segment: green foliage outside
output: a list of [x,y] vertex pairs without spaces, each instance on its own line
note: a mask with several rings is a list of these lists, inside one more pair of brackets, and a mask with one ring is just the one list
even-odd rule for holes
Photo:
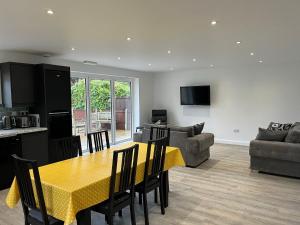
[[[105,111],[110,109],[111,102],[110,101],[110,81],[102,80],[91,80],[90,87],[90,94],[91,110],[93,111],[97,110],[98,111]],[[72,105],[73,109],[85,109],[85,81],[84,79],[80,79],[72,83],[71,89],[72,97]],[[124,97],[130,97],[130,85],[126,82],[115,82],[115,95],[117,98]]]

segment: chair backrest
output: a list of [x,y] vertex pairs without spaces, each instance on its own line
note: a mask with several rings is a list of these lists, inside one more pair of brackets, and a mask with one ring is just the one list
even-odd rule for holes
[[[110,185],[109,196],[111,203],[113,203],[114,197],[116,195],[118,195],[128,191],[130,191],[132,195],[134,194],[134,190],[136,174],[137,162],[138,156],[139,146],[140,145],[136,144],[134,146],[121,150],[114,151],[113,156],[112,169]],[[121,159],[119,179],[119,187],[117,187],[117,192],[115,185],[116,185],[117,173],[118,163],[119,159]]]
[[45,225],[49,224],[43,193],[37,164],[37,161],[31,160],[22,159],[16,155],[12,155],[14,163],[16,178],[20,195],[21,200],[24,213],[27,222],[27,217],[30,209],[37,209],[36,201],[35,201],[33,185],[30,174],[30,170],[31,168],[34,176],[34,181],[39,205],[39,209],[42,215],[43,220]]
[[167,145],[169,145],[170,141],[170,128],[161,127],[157,127],[151,126],[150,135],[150,140],[159,139],[161,139],[167,137]]
[[79,156],[82,156],[82,150],[80,136],[73,136],[69,137],[66,137],[57,139],[53,139],[51,140],[53,149],[52,148],[52,152],[54,156],[55,161],[60,161],[72,158]]
[[[148,141],[145,167],[144,178],[144,183],[146,187],[147,185],[148,179],[151,178],[161,178],[162,175],[164,170],[165,157],[166,153],[166,148],[168,140],[168,139],[169,138],[165,137],[160,139],[154,140],[150,140]],[[151,155],[153,156],[152,163],[150,163],[151,161]],[[153,154],[150,153],[153,151]]]
[[[104,144],[103,136],[104,134],[106,144],[106,148],[110,148],[109,138],[108,134],[108,130],[103,130],[101,131],[90,133],[87,134],[89,149],[90,153],[96,152],[104,150],[105,145]],[[93,145],[94,143],[94,147]]]

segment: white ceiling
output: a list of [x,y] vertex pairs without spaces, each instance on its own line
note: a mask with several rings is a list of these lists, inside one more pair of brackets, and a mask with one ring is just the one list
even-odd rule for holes
[[[144,71],[166,71],[171,69],[202,68],[208,67],[212,64],[216,67],[258,64],[258,60],[263,59],[263,63],[270,64],[300,61],[300,0],[84,0],[28,0],[24,1],[16,0],[1,0],[0,11],[0,50],[10,50],[41,54],[47,53],[60,58],[77,61],[92,60],[104,65]],[[210,25],[210,20],[215,20],[219,23],[214,27]],[[48,8],[55,12],[51,17],[47,13]],[[133,38],[129,43],[126,39],[127,35]],[[236,45],[236,41],[241,41],[240,46]],[[254,52],[255,56],[250,56],[250,52]],[[166,53],[170,49],[172,54]],[[73,46],[76,50],[72,51]],[[194,57],[197,61],[193,62]]]

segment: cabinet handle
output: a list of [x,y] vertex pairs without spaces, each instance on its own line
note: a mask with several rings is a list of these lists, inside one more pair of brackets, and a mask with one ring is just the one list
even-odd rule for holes
[[62,76],[58,74],[57,73],[56,77],[59,78]]

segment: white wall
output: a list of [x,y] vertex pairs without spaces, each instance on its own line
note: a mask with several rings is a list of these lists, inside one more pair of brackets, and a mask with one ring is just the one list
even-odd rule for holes
[[[200,122],[205,121],[205,131],[214,132],[217,141],[225,143],[246,144],[257,135],[258,127],[266,127],[270,121],[287,122],[291,122],[300,121],[300,106],[299,102],[300,94],[300,64],[294,63],[287,65],[260,65],[237,68],[218,68],[193,70],[156,74],[154,81],[154,108],[167,108],[170,123],[181,125],[192,125]],[[211,85],[211,106],[180,106],[180,86],[191,85],[207,85]],[[235,129],[239,129],[239,133],[232,132]]]
[[99,65],[95,66],[86,65],[80,62],[68,61],[53,57],[47,58],[30,54],[26,54],[22,53],[6,51],[0,51],[0,62],[9,62],[7,61],[15,62],[32,63],[36,64],[41,63],[46,63],[58,65],[70,66],[72,71],[84,72],[100,74],[105,75],[111,75],[125,77],[130,77],[135,78],[135,82],[134,87],[137,91],[135,98],[135,104],[137,99],[139,99],[139,107],[140,115],[134,118],[134,126],[140,125],[142,123],[147,122],[150,116],[153,103],[152,98],[153,74],[151,73],[136,71],[104,66]]

